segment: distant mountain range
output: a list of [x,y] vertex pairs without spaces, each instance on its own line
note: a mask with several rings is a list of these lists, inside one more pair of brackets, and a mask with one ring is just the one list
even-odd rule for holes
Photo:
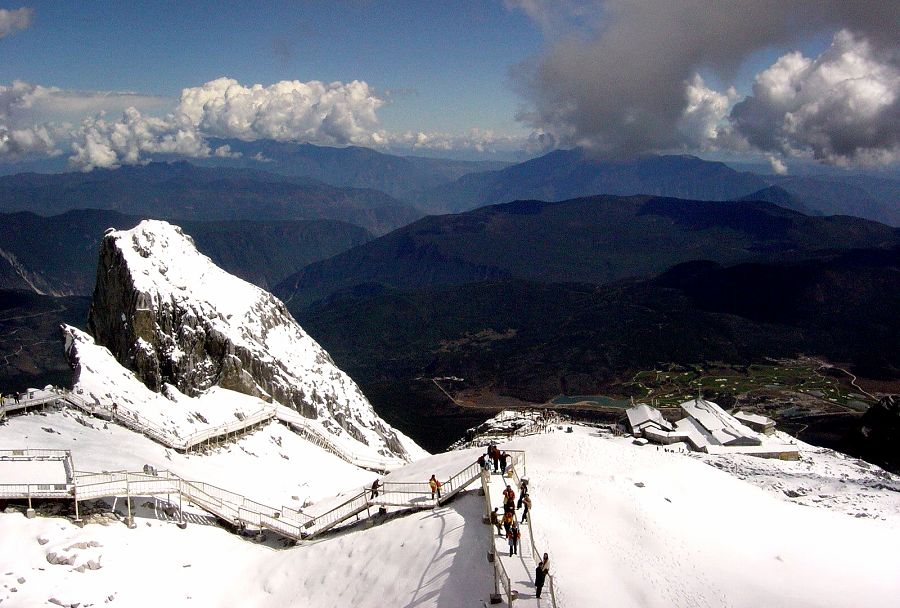
[[274,289],[294,312],[337,291],[369,283],[408,290],[514,278],[542,282],[581,282],[602,284],[633,277],[651,277],[679,263],[700,259],[726,264],[794,258],[815,250],[863,247],[890,247],[900,242],[900,230],[870,221],[847,217],[811,217],[764,202],[713,202],[642,196],[636,197],[598,196],[558,202],[521,201],[486,207],[458,215],[430,216],[394,232],[306,268]]
[[763,200],[809,214],[826,215],[852,215],[900,227],[900,180],[862,175],[775,176],[736,171],[723,163],[707,161],[691,156],[645,156],[623,160],[606,160],[594,158],[582,149],[576,148],[571,150],[558,150],[537,158],[499,170],[469,174],[424,192],[414,201],[418,207],[433,212],[456,212],[517,199],[535,199],[555,201],[600,194],[625,195],[651,195],[704,200]]
[[470,174],[425,192],[417,202],[422,209],[441,209],[447,212],[459,212],[490,204],[500,203],[518,199],[534,199],[556,201],[601,194],[622,195],[651,195],[706,200],[731,200],[764,188],[770,184],[759,175],[735,171],[722,163],[706,161],[692,156],[645,156],[619,161],[596,159],[580,148],[558,151],[500,170]]
[[[146,216],[125,215],[114,211],[90,210],[74,210],[57,216],[45,217],[25,212],[0,215],[0,288],[29,290],[39,293],[58,295],[90,295],[94,286],[99,245],[107,228],[130,229]],[[269,288],[312,262],[321,260],[371,239],[371,234],[357,226],[332,220],[298,220],[294,221],[259,221],[180,222],[185,231],[193,237],[200,250],[229,272],[264,288]]]
[[[648,155],[618,160],[599,159],[582,149],[557,150],[519,164],[490,161],[479,162],[392,155],[361,147],[338,148],[264,140],[249,142],[221,139],[210,141],[216,147],[229,146],[234,156],[186,159],[193,165],[204,167],[189,170],[181,162],[161,163],[52,178],[35,174],[0,178],[0,211],[28,210],[49,215],[75,208],[106,208],[128,213],[150,213],[156,217],[201,219],[336,219],[357,224],[376,234],[383,234],[422,215],[464,211],[487,205],[530,199],[557,201],[602,194],[663,196],[700,200],[766,200],[807,214],[856,216],[900,227],[900,181],[894,177],[832,173],[820,175],[775,176],[735,170],[725,164],[683,155]],[[60,170],[60,165],[48,165],[47,170]]]
[[498,161],[465,161],[386,154],[369,148],[353,146],[338,148],[269,140],[245,141],[230,139],[213,139],[209,144],[214,147],[228,145],[232,152],[241,155],[236,158],[215,158],[191,160],[199,164],[250,168],[284,175],[309,178],[337,186],[380,190],[392,196],[409,202],[415,200],[417,193],[451,181],[472,172],[497,170],[512,164]]
[[172,163],[152,163],[141,166],[127,166],[114,170],[97,170],[87,173],[43,174],[21,174],[0,178],[0,212],[28,211],[41,215],[53,215],[74,209],[93,208],[146,217],[198,221],[243,220],[258,221],[331,219],[355,224],[374,234],[383,234],[421,217],[422,212],[383,193],[375,190],[336,187],[306,178],[289,177],[248,169],[199,167],[183,161]]

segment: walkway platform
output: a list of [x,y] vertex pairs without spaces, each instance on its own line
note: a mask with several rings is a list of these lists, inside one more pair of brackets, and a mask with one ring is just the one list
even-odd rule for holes
[[[534,581],[536,565],[531,554],[531,540],[527,524],[520,524],[521,539],[519,543],[518,554],[509,557],[509,546],[506,538],[497,536],[495,529],[494,534],[496,554],[501,561],[509,579],[512,591],[516,592],[517,598],[514,605],[528,608],[541,606],[545,607],[552,606],[548,586],[544,587],[541,599],[536,598],[536,593]],[[499,507],[498,512],[502,512],[503,498],[502,494],[508,483],[516,492],[516,500],[518,501],[519,491],[514,480],[510,477],[493,474],[490,477],[489,489],[491,508]],[[517,510],[517,520],[523,511]]]
[[73,498],[74,474],[70,452],[65,450],[0,450],[0,499],[62,498]]

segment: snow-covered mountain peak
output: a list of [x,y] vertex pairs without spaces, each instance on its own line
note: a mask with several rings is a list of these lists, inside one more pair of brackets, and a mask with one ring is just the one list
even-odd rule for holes
[[197,250],[191,238],[178,227],[162,221],[148,220],[127,231],[108,231],[101,245],[96,283],[89,320],[90,328],[98,344],[107,347],[120,364],[132,370],[149,389],[159,392],[168,384],[188,396],[197,396],[216,386],[285,405],[318,422],[336,436],[348,436],[385,456],[405,456],[410,443],[379,418],[356,384],[334,364],[327,352],[302,330],[277,297],[224,271]]

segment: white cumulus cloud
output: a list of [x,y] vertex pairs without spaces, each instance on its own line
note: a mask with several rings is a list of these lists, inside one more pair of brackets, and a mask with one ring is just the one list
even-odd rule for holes
[[900,160],[900,72],[894,55],[877,53],[868,41],[844,30],[836,34],[830,47],[817,58],[810,59],[797,52],[786,54],[755,78],[752,95],[734,107],[730,117],[736,129],[753,145],[763,150],[797,156],[808,156],[832,164],[878,164]]
[[377,130],[379,123],[376,111],[384,104],[365,82],[336,83],[283,81],[267,86],[259,85],[245,86],[233,79],[219,78],[198,87],[184,89],[176,113],[182,115],[194,126],[208,136],[236,138],[250,140],[265,138],[283,141],[299,141],[329,145],[366,144],[372,143],[372,133]]
[[[220,78],[198,86],[183,89],[180,100],[172,112],[160,118],[145,115],[134,108],[127,109],[119,120],[109,121],[103,116],[85,119],[74,133],[72,165],[84,170],[142,162],[151,154],[174,154],[202,158],[211,154],[206,137],[236,138],[245,140],[268,139],[330,145],[381,145],[387,139],[378,129],[377,109],[384,104],[365,82],[336,83],[283,81],[267,86],[260,85],[244,86],[234,79]],[[212,152],[215,156],[234,156],[229,149],[221,147]]]
[[51,94],[55,89],[43,87],[15,80],[10,86],[0,86],[0,158],[18,159],[24,157],[38,155],[42,156],[59,154],[55,141],[59,136],[60,126],[47,124],[48,125],[33,124],[29,121],[20,121],[19,116],[23,113],[28,113],[39,100]]
[[732,107],[739,97],[735,89],[731,87],[724,94],[707,87],[703,79],[699,74],[695,74],[693,78],[685,84],[685,98],[686,104],[678,125],[679,130],[689,145],[699,148],[715,148],[720,141],[730,136],[726,120]]
[[14,10],[0,9],[0,39],[22,30],[27,29],[31,25],[34,11],[31,8],[24,7]]
[[71,145],[73,154],[69,160],[72,165],[86,171],[99,167],[116,167],[122,164],[135,164],[140,162],[149,154],[175,154],[193,157],[210,156],[209,146],[193,126],[182,122],[174,114],[161,118],[143,116],[136,108],[128,108],[119,120],[109,121],[102,115],[83,120],[79,128],[74,131]]

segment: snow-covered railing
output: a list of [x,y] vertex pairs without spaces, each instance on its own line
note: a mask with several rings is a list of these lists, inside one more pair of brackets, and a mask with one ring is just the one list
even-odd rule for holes
[[[50,394],[42,394],[38,396],[20,396],[17,401],[15,398],[4,397],[0,402],[0,419],[7,415],[16,412],[25,413],[28,408],[39,407],[51,403],[56,402],[64,398],[64,395],[60,393],[58,389],[54,389]],[[36,391],[30,391],[26,395],[34,395]],[[44,391],[39,392],[44,393]]]
[[94,498],[128,495],[132,496],[168,494],[179,495],[208,512],[234,525],[267,528],[298,540],[305,536],[303,525],[312,518],[298,511],[285,507],[278,509],[253,501],[239,494],[203,482],[187,481],[168,471],[162,471],[155,474],[122,471],[118,472],[92,473],[80,472],[76,475],[75,494],[77,502]]
[[0,459],[5,460],[44,460],[48,459],[55,460],[64,460],[70,458],[70,451],[59,449],[38,449],[31,448],[25,449],[0,450]]
[[62,498],[71,496],[71,491],[69,486],[65,484],[37,484],[27,483],[25,484],[0,484],[0,498],[6,499],[21,498]]
[[147,419],[141,417],[139,413],[122,405],[107,406],[96,403],[91,403],[75,393],[68,391],[60,398],[91,415],[111,419],[168,447],[182,452],[186,452],[220,437],[238,433],[272,419],[275,415],[275,407],[264,407],[240,419],[204,429],[185,438],[178,437]]
[[71,453],[67,450],[45,449],[13,449],[11,450],[0,450],[0,461],[9,463],[43,461],[60,461],[65,469],[66,483],[0,483],[0,498],[8,499],[13,498],[28,498],[30,503],[30,498],[63,498],[71,496],[72,486],[72,480],[70,463]]
[[442,495],[438,502],[442,503],[448,500],[475,480],[479,478],[481,473],[481,467],[476,461],[446,481],[442,483]]
[[275,417],[275,408],[261,408],[261,409],[245,416],[241,419],[221,424],[217,426],[208,428],[193,434],[184,440],[184,451],[188,451],[195,447],[218,437],[226,436],[232,433],[237,433],[254,426],[270,420]]
[[398,459],[388,459],[380,460],[372,458],[363,458],[351,453],[336,442],[326,436],[318,429],[310,423],[309,419],[296,412],[282,408],[278,408],[275,414],[279,422],[283,423],[312,443],[333,454],[342,460],[358,467],[379,473],[387,473],[394,467],[402,462]]
[[304,527],[308,536],[319,534],[331,528],[345,520],[370,507],[367,497],[370,491],[364,490],[346,501],[328,511],[313,518],[305,523]]
[[3,399],[3,404],[0,408],[0,420],[5,414],[62,401],[92,416],[114,421],[159,443],[181,452],[187,452],[205,444],[209,445],[216,439],[245,431],[274,418],[293,429],[309,441],[353,465],[384,474],[403,462],[399,459],[381,459],[360,457],[329,438],[300,414],[275,406],[264,407],[240,419],[204,429],[185,438],[181,438],[162,427],[141,416],[138,412],[120,404],[110,405],[89,401],[79,394],[70,390],[53,388],[53,393],[34,398],[20,398],[19,404],[10,399]]
[[306,418],[298,413],[282,408],[278,408],[275,413],[278,420],[300,434],[309,441],[353,465],[380,473],[388,473],[392,467],[402,463],[398,460],[382,460],[360,457],[351,453],[336,442],[327,437]]
[[429,484],[425,482],[384,482],[378,489],[378,497],[370,497],[370,503],[386,506],[409,506],[413,505],[430,506],[435,504]]

